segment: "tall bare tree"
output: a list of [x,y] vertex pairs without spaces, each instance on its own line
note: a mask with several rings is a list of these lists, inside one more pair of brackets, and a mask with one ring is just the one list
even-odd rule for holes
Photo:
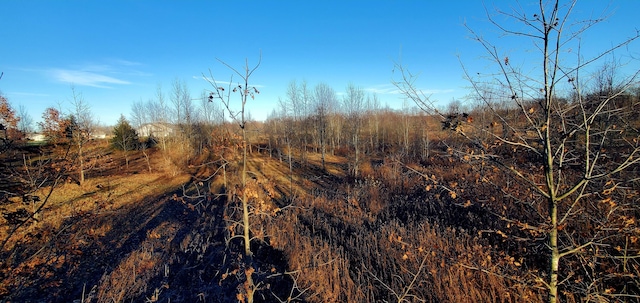
[[291,118],[292,127],[294,127],[296,131],[289,134],[293,136],[289,138],[295,143],[294,145],[298,147],[303,161],[305,160],[306,154],[306,141],[307,131],[305,122],[306,116],[306,107],[308,99],[308,94],[306,81],[299,85],[296,80],[292,80],[289,84],[287,90],[286,104],[280,104],[284,111],[286,107],[286,113],[285,115]]
[[207,91],[203,91],[201,97],[201,102],[199,106],[200,118],[201,122],[203,122],[208,125],[212,125],[217,124],[223,122],[222,119],[223,114],[222,113],[218,103],[213,102],[209,102],[208,95],[209,95]]
[[322,164],[323,169],[326,169],[325,160],[327,143],[329,116],[335,108],[337,103],[337,99],[335,91],[327,83],[320,83],[315,86],[313,93],[313,99],[315,103],[316,129],[318,133]]
[[150,122],[149,116],[150,112],[147,108],[147,104],[141,99],[132,104],[130,118],[132,123],[134,127],[138,128],[145,124]]
[[173,117],[173,121],[175,124],[184,123],[185,118],[184,107],[184,96],[183,92],[184,92],[183,82],[176,78],[172,83],[172,89],[170,95],[170,100],[173,105],[172,111]]
[[348,120],[349,132],[352,147],[354,150],[354,154],[352,158],[352,164],[351,172],[354,176],[358,176],[358,168],[360,160],[360,135],[362,124],[362,113],[364,109],[365,101],[365,95],[363,90],[353,84],[349,84],[346,89],[346,93],[343,99],[343,110],[347,120]]
[[[218,61],[234,72],[234,74],[242,78],[236,86],[232,87],[233,75],[229,81],[226,89],[217,82],[211,72],[207,79],[213,88],[209,96],[209,101],[220,100],[229,114],[229,117],[240,127],[242,135],[242,147],[243,147],[241,179],[242,193],[241,199],[243,212],[243,232],[244,250],[245,256],[250,258],[253,256],[250,245],[251,240],[250,231],[249,208],[249,203],[246,190],[245,190],[247,178],[247,151],[248,147],[246,125],[247,120],[246,113],[246,105],[249,98],[254,99],[256,94],[260,94],[258,90],[255,86],[250,85],[250,78],[260,65],[262,57],[261,54],[256,66],[250,67],[247,59],[242,72],[234,68],[223,61],[218,59]],[[231,93],[239,94],[240,100],[239,110],[232,104]]]
[[[443,126],[461,135],[471,143],[473,152],[458,150],[465,160],[489,161],[523,185],[531,193],[526,195],[507,190],[504,194],[519,198],[513,208],[528,210],[526,220],[510,218],[509,213],[497,216],[518,229],[529,233],[531,243],[544,239],[548,264],[546,274],[537,275],[531,283],[547,289],[548,302],[556,303],[562,293],[581,296],[584,301],[637,300],[640,268],[636,258],[629,258],[629,253],[637,254],[640,248],[637,240],[632,245],[629,237],[638,232],[636,201],[628,196],[628,190],[638,191],[637,177],[633,177],[640,161],[640,137],[636,123],[627,118],[639,110],[637,102],[625,102],[628,89],[637,84],[639,70],[631,70],[629,75],[616,77],[617,81],[612,81],[610,66],[590,74],[594,65],[616,52],[622,51],[640,36],[637,29],[630,32],[630,38],[589,57],[581,51],[581,38],[586,30],[605,19],[601,18],[576,22],[570,18],[578,1],[548,1],[540,0],[534,13],[517,9],[496,12],[500,18],[487,13],[488,18],[505,36],[531,42],[532,49],[540,53],[538,65],[532,67],[535,73],[524,72],[507,51],[500,48],[469,27],[472,36],[485,50],[496,70],[480,73],[470,72],[462,65],[478,100],[482,100],[487,110],[494,114],[496,127],[501,127],[503,131],[493,131],[485,125],[478,125],[462,115],[439,113],[431,98],[416,88],[414,75],[399,66],[403,80],[395,82],[398,88],[424,110],[443,117]],[[531,165],[518,161],[517,157],[526,157]],[[597,87],[605,89],[592,90],[594,79]],[[625,248],[615,249],[621,242]],[[496,107],[504,102],[507,108]],[[482,141],[483,135],[491,140]]]
[[[210,71],[209,77],[205,77],[213,87],[208,98],[212,101],[219,99],[229,113],[229,117],[238,125],[241,130],[242,138],[242,161],[240,198],[242,206],[242,227],[243,231],[242,236],[244,247],[244,255],[249,266],[245,270],[246,283],[244,285],[244,289],[246,297],[248,303],[252,303],[254,299],[254,295],[259,286],[253,281],[253,274],[255,270],[253,266],[253,253],[251,250],[251,243],[252,239],[250,231],[251,224],[250,219],[249,198],[247,184],[247,160],[248,140],[246,127],[248,119],[246,105],[249,98],[254,99],[256,94],[259,94],[259,90],[254,86],[250,84],[250,79],[254,72],[259,68],[262,58],[261,53],[258,62],[255,66],[250,67],[247,58],[243,69],[239,71],[220,59],[217,60],[235,73],[234,74],[240,77],[239,83],[235,85],[234,84],[232,75],[226,89],[219,85]],[[239,110],[232,102],[232,94],[239,97]]]
[[281,113],[281,117],[284,125],[282,134],[284,138],[285,142],[287,146],[287,155],[289,170],[289,196],[292,197],[294,196],[293,189],[293,179],[294,175],[293,170],[293,158],[292,153],[293,143],[292,143],[295,133],[296,128],[294,123],[296,122],[295,118],[291,113],[293,112],[291,108],[293,103],[282,100],[280,97],[279,102]]
[[301,113],[300,126],[302,160],[306,163],[307,159],[307,151],[309,144],[309,139],[312,127],[311,120],[307,118],[309,118],[311,110],[312,96],[311,92],[308,87],[306,80],[303,80],[300,86],[300,90],[301,104],[300,108]]
[[24,105],[19,105],[17,116],[19,119],[17,126],[18,130],[24,134],[28,134],[33,132],[34,130],[34,123],[33,119]]
[[[147,102],[147,109],[150,115],[151,122],[156,123],[160,123],[164,128],[168,127],[168,123],[172,121],[169,120],[169,109],[166,100],[165,95],[162,90],[162,86],[158,84],[156,91],[156,100],[153,102]],[[162,149],[164,151],[166,151],[167,145],[166,135],[160,137]]]
[[369,144],[371,152],[375,152],[378,151],[379,144],[380,140],[379,129],[380,131],[380,102],[377,94],[374,93],[372,96],[367,96],[366,106],[367,110],[366,109],[368,119],[369,135]]
[[78,174],[78,182],[82,185],[85,180],[85,151],[86,145],[91,139],[95,125],[92,113],[88,104],[84,99],[81,93],[78,93],[74,87],[72,87],[72,96],[71,100],[72,112],[71,114],[73,118],[74,122],[72,126],[71,133],[72,139],[77,148]]
[[180,134],[180,146],[181,150],[184,149],[185,145],[190,142],[192,131],[192,125],[195,120],[195,111],[189,90],[185,82],[176,78],[172,84],[172,90],[170,95],[170,99],[173,105],[174,121],[175,125],[179,127],[181,131]]

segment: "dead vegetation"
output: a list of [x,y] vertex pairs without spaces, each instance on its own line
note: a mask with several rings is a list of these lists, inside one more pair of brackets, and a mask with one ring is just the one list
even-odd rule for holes
[[[530,194],[523,190],[520,197],[505,195],[506,187],[521,186],[491,168],[474,167],[449,153],[446,148],[432,149],[430,158],[414,163],[407,157],[365,157],[359,169],[362,176],[355,178],[348,174],[347,158],[326,154],[324,170],[318,154],[307,152],[304,163],[296,152],[291,179],[288,163],[263,151],[250,153],[248,163],[249,187],[256,189],[251,208],[256,214],[252,236],[257,267],[242,271],[241,242],[230,239],[236,226],[228,218],[234,211],[234,202],[228,197],[237,181],[239,166],[229,163],[222,174],[220,161],[203,157],[176,173],[175,165],[165,166],[169,155],[156,148],[151,153],[153,172],[148,172],[146,159],[141,153],[133,156],[128,170],[123,169],[124,158],[116,152],[96,153],[97,164],[82,186],[71,181],[57,186],[38,220],[28,223],[11,237],[3,252],[1,295],[6,301],[89,302],[242,302],[248,274],[254,279],[257,302],[422,302],[535,302],[544,300],[543,286],[532,281],[530,277],[543,274],[545,265],[540,259],[544,243],[518,241],[518,233],[524,231],[522,226],[502,220],[502,214],[525,217],[520,209],[505,206]],[[619,243],[627,256],[636,255],[637,243]],[[633,268],[635,260],[626,259],[626,266]],[[576,232],[588,226],[573,226]],[[35,195],[43,196],[47,186]],[[4,224],[3,236],[10,225]]]

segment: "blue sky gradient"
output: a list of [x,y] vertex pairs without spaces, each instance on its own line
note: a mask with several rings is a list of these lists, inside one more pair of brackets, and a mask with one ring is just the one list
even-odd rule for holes
[[[164,0],[112,1],[20,1],[0,0],[0,71],[5,72],[0,82],[0,90],[16,109],[22,104],[37,122],[46,107],[70,108],[71,86],[90,104],[93,114],[104,124],[113,125],[121,114],[129,115],[132,102],[154,98],[159,84],[167,95],[175,78],[185,82],[194,99],[211,86],[201,78],[211,70],[218,80],[228,80],[232,72],[218,62],[218,58],[237,68],[242,68],[246,58],[252,66],[262,52],[262,64],[251,81],[261,88],[261,94],[248,106],[254,118],[262,120],[277,106],[278,97],[285,98],[288,84],[293,80],[306,80],[310,87],[323,81],[341,93],[350,82],[377,95],[381,102],[393,108],[401,108],[403,100],[390,82],[394,75],[394,62],[400,62],[410,70],[421,75],[416,85],[444,104],[469,94],[460,61],[472,72],[482,72],[489,65],[480,46],[469,38],[465,23],[492,41],[506,54],[521,52],[522,58],[512,56],[512,62],[525,66],[540,59],[527,39],[506,39],[487,21],[485,5],[492,14],[494,7],[506,10],[518,5],[534,14],[537,1],[411,1],[168,1]],[[576,19],[600,16],[604,10],[612,16],[583,37],[585,51],[605,48],[634,34],[639,27],[640,0],[601,1],[587,0],[578,3],[574,13]],[[640,57],[638,42],[623,50]]]

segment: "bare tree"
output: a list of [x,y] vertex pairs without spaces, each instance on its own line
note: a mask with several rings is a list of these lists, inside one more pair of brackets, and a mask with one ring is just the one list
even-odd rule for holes
[[325,160],[327,143],[328,129],[328,122],[329,116],[335,108],[337,101],[336,93],[327,83],[320,83],[315,86],[313,98],[315,105],[316,127],[318,134],[320,148],[322,164],[323,169],[325,169]]
[[281,116],[284,125],[283,132],[284,139],[287,146],[287,150],[289,170],[289,182],[290,186],[289,191],[289,196],[293,198],[293,167],[292,146],[292,142],[295,132],[295,122],[294,118],[291,114],[291,102],[286,102],[279,98],[279,103],[281,110]]
[[292,125],[297,131],[290,133],[291,137],[290,139],[295,141],[300,151],[302,160],[304,160],[306,156],[306,140],[307,130],[304,122],[306,118],[306,104],[308,96],[306,81],[299,85],[296,80],[291,80],[287,89],[287,93],[286,104],[281,104],[282,108],[286,107],[286,115],[291,118]]
[[281,162],[282,160],[280,149],[280,144],[281,124],[282,120],[277,110],[274,108],[271,113],[267,116],[265,125],[264,129],[266,134],[268,134],[268,149],[270,158],[273,158],[275,152]]
[[301,114],[300,122],[301,122],[300,129],[301,127],[301,145],[302,159],[306,164],[307,158],[307,150],[309,145],[310,129],[312,127],[311,120],[307,118],[309,118],[311,110],[312,96],[307,84],[306,80],[303,80],[300,86],[301,104],[300,108]]
[[[246,60],[244,68],[241,72],[222,61],[218,59],[218,61],[233,71],[235,75],[238,75],[241,79],[240,83],[236,86],[232,88],[233,79],[233,75],[226,89],[218,84],[210,71],[209,77],[204,76],[209,82],[213,88],[209,96],[210,101],[217,99],[221,101],[229,114],[229,117],[240,127],[242,134],[242,147],[243,147],[241,180],[242,194],[241,200],[243,211],[243,232],[244,250],[245,256],[251,258],[253,254],[250,247],[251,238],[250,231],[249,208],[247,194],[245,190],[247,178],[247,150],[246,113],[246,104],[249,98],[254,99],[259,92],[255,86],[250,86],[249,81],[251,76],[261,64],[262,55],[255,66],[251,68]],[[240,109],[236,110],[234,106],[231,102],[231,93],[237,93],[240,97]]]
[[173,105],[172,111],[173,115],[173,121],[175,124],[184,123],[185,117],[185,113],[183,112],[184,108],[184,99],[183,90],[184,92],[183,82],[176,78],[172,83],[172,89],[170,95],[170,99]]
[[[563,286],[564,293],[582,296],[584,300],[637,299],[640,294],[637,287],[640,264],[630,266],[629,251],[638,252],[638,243],[631,245],[627,238],[639,228],[633,214],[638,212],[637,201],[626,196],[627,190],[638,190],[637,178],[632,177],[640,161],[640,136],[636,124],[614,119],[617,115],[627,117],[638,110],[638,103],[624,102],[627,89],[637,84],[638,70],[632,70],[629,76],[611,77],[610,64],[592,76],[587,76],[590,67],[617,51],[622,50],[640,37],[637,29],[630,38],[586,59],[580,49],[582,34],[604,18],[574,22],[570,18],[577,1],[540,1],[536,13],[519,10],[497,11],[500,19],[487,13],[489,21],[507,36],[532,41],[533,49],[542,55],[535,74],[523,72],[507,54],[467,26],[474,40],[483,47],[496,70],[482,73],[470,73],[463,64],[464,73],[470,81],[474,94],[495,117],[503,132],[496,132],[484,125],[476,125],[467,117],[457,114],[446,115],[437,110],[432,99],[415,87],[415,75],[398,65],[403,80],[395,82],[399,89],[425,111],[442,116],[443,126],[465,137],[471,145],[470,149],[458,151],[463,159],[493,163],[531,192],[526,196],[507,189],[504,193],[510,197],[518,197],[514,209],[528,210],[526,217],[514,219],[505,214],[496,214],[499,218],[529,235],[529,242],[545,241],[548,265],[546,274],[536,275],[531,283],[546,288],[549,302],[557,302]],[[526,157],[531,165],[516,161],[518,157]],[[599,90],[594,92],[589,85],[594,79]],[[626,249],[615,250],[616,246],[627,241]],[[496,107],[506,102],[506,109]],[[514,21],[507,26],[503,20]],[[483,135],[491,140],[482,141]]]
[[180,129],[180,146],[181,150],[184,150],[185,145],[190,142],[192,131],[192,125],[195,120],[195,113],[193,104],[189,90],[185,82],[178,79],[175,79],[172,85],[172,90],[170,96],[171,101],[173,105],[174,122]]
[[[169,110],[161,85],[158,85],[156,92],[156,98],[155,102],[147,102],[147,109],[150,114],[151,121],[155,123],[159,123],[165,127],[166,127],[169,122]],[[167,146],[166,141],[166,134],[160,137],[161,145],[163,151],[166,151]]]
[[303,117],[303,108],[302,104],[303,102],[301,93],[301,89],[296,80],[292,80],[289,84],[287,90],[287,98],[286,100],[289,114],[293,117],[295,121],[301,120]]
[[146,123],[150,122],[149,116],[150,112],[147,108],[147,104],[140,99],[140,100],[133,103],[132,105],[130,117],[132,123],[134,127],[139,128]]
[[27,109],[24,105],[20,105],[18,109],[18,112],[17,117],[19,118],[17,127],[19,131],[26,135],[26,134],[30,133],[34,131],[34,122],[32,117],[29,113]]
[[71,101],[72,109],[72,115],[74,123],[71,126],[71,132],[72,138],[77,148],[78,174],[78,181],[81,186],[85,180],[85,154],[84,154],[86,145],[91,139],[94,129],[94,122],[92,113],[88,104],[84,99],[81,93],[77,93],[74,87],[72,87],[72,97]]
[[[253,274],[256,270],[253,266],[253,253],[251,250],[250,218],[249,199],[247,184],[247,153],[248,147],[246,105],[249,98],[254,99],[259,92],[255,86],[250,85],[250,78],[260,65],[262,57],[261,53],[258,62],[255,66],[250,67],[247,58],[243,71],[239,71],[223,61],[218,59],[218,61],[234,72],[234,74],[241,78],[238,84],[232,87],[233,80],[232,76],[226,89],[218,84],[210,71],[209,77],[205,77],[209,82],[213,88],[209,96],[210,101],[217,99],[221,101],[229,114],[229,117],[238,125],[241,130],[242,138],[242,164],[240,194],[239,194],[242,206],[242,219],[241,224],[243,231],[241,236],[244,246],[244,255],[249,266],[244,270],[245,274],[244,295],[249,303],[253,302],[255,293],[259,287],[259,283],[254,283],[253,278]],[[232,93],[239,96],[240,105],[237,111],[231,101],[231,97]]]
[[199,109],[200,109],[200,117],[201,121],[208,125],[212,125],[223,122],[222,119],[223,113],[222,115],[221,109],[218,105],[218,103],[213,102],[209,102],[209,95],[207,91],[203,91],[201,97],[201,101]]
[[351,144],[354,150],[354,154],[352,158],[352,164],[351,172],[354,176],[358,176],[358,167],[360,160],[360,142],[359,142],[362,123],[362,112],[364,108],[365,95],[363,90],[353,84],[349,84],[346,89],[346,93],[343,99],[343,109],[348,121]]
[[376,152],[379,150],[380,136],[379,132],[380,130],[380,102],[377,94],[374,93],[372,96],[368,96],[366,104],[369,130],[369,143],[371,152]]
[[410,120],[411,112],[409,104],[409,101],[405,99],[403,102],[402,113],[401,119],[402,119],[402,141],[399,145],[403,146],[403,154],[409,157],[410,149],[410,127],[411,129]]

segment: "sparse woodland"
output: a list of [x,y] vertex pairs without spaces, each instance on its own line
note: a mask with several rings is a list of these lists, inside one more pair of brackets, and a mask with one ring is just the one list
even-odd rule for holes
[[[539,66],[526,76],[500,48],[469,29],[474,40],[486,50],[494,70],[477,73],[462,68],[470,84],[469,101],[442,106],[417,89],[419,81],[406,65],[396,64],[393,83],[414,105],[398,111],[381,106],[378,96],[367,94],[354,83],[335,89],[324,83],[290,82],[288,91],[265,122],[252,121],[248,113],[260,94],[250,76],[260,72],[261,56],[237,68],[219,60],[221,71],[202,74],[212,86],[195,103],[184,83],[176,80],[167,94],[160,86],[151,100],[133,104],[130,122],[122,116],[109,139],[91,139],[91,113],[81,95],[73,91],[74,109],[67,116],[54,107],[46,110],[40,127],[49,139],[45,145],[27,141],[18,128],[20,118],[4,96],[0,101],[2,127],[0,147],[0,302],[629,302],[640,302],[640,87],[636,72],[621,74],[623,62],[611,57],[632,47],[638,33],[589,59],[564,49],[600,20],[578,23],[570,18],[574,2],[541,2],[538,12],[501,11],[487,16],[506,36],[532,43]],[[135,131],[151,125],[146,134]],[[502,24],[503,17],[514,22]]]

